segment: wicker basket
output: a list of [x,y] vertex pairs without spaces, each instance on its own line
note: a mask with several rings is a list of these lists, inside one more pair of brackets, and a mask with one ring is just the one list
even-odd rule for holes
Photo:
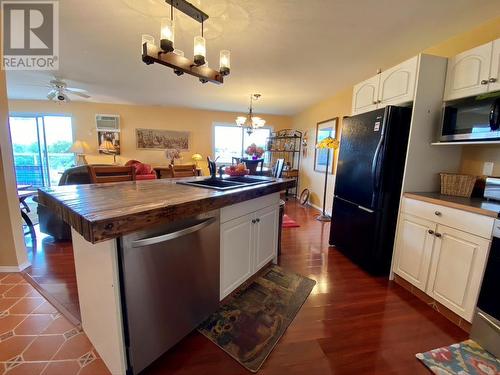
[[470,175],[440,173],[441,183],[441,194],[446,195],[464,197],[470,197],[472,193],[477,177]]

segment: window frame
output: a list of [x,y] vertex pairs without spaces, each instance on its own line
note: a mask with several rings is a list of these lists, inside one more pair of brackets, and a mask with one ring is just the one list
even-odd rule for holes
[[[241,132],[242,137],[241,138],[241,150],[240,157],[243,158],[244,154],[244,149],[245,135],[244,133],[245,129],[232,123],[222,122],[214,122],[212,125],[212,145],[211,150],[214,158],[216,154],[215,149],[216,142],[215,144],[215,131],[216,127],[220,127],[239,128]],[[265,126],[258,129],[265,129],[269,130],[269,136],[271,136],[273,131],[274,131],[274,127],[272,126]],[[227,162],[215,162],[218,166],[222,165],[227,164]]]

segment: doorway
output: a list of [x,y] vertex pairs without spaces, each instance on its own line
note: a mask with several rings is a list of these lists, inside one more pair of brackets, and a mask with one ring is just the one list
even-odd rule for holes
[[74,165],[75,161],[74,153],[67,152],[73,142],[72,120],[70,116],[58,115],[12,115],[9,120],[17,185],[29,185],[34,188],[56,186],[64,170]]

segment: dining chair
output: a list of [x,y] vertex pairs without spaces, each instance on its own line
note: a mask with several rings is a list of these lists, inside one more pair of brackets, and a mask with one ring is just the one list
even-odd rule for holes
[[262,174],[264,160],[263,158],[261,159],[243,159],[242,161],[245,163],[250,175],[258,175]]
[[192,177],[197,176],[196,164],[188,165],[172,165],[171,163],[170,167],[170,171],[172,178],[188,177]]
[[135,181],[135,168],[132,166],[88,166],[91,183],[107,183],[116,182]]
[[277,178],[281,178],[283,173],[284,166],[285,160],[283,159],[277,159],[274,166],[273,171],[273,177]]

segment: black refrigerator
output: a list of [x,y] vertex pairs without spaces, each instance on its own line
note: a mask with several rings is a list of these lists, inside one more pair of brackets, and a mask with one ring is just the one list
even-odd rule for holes
[[381,275],[388,274],[390,268],[406,154],[411,117],[411,108],[405,107],[387,106],[385,108],[347,118],[343,121],[335,186],[330,235],[330,243],[364,269],[373,274]]

